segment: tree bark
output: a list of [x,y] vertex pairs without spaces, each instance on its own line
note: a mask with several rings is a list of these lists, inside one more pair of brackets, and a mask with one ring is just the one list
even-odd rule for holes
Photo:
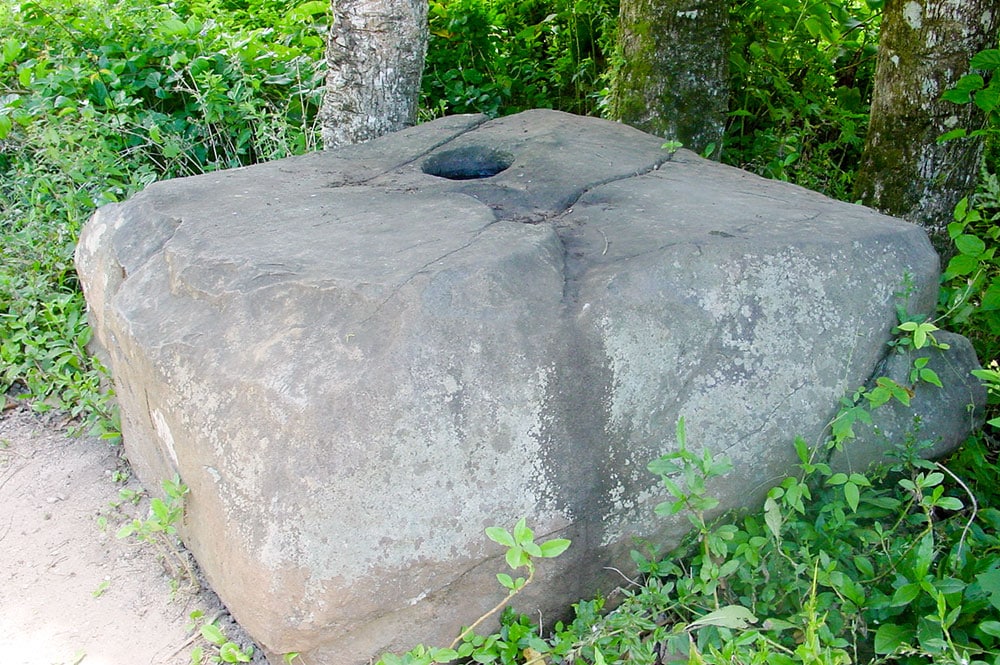
[[427,0],[332,0],[334,18],[329,35],[326,58],[328,66],[326,89],[320,114],[324,147],[328,149],[369,140],[390,132],[415,124],[420,87],[427,43]]
[[939,252],[948,248],[947,226],[960,199],[973,192],[983,148],[981,139],[967,138],[938,143],[937,138],[956,127],[977,128],[983,123],[982,113],[973,103],[960,106],[941,100],[941,94],[969,71],[969,61],[978,51],[996,45],[1000,0],[887,0],[885,5],[868,134],[855,186],[856,196],[867,205],[925,226]]
[[728,103],[728,3],[724,0],[621,0],[619,27],[619,62],[615,73],[611,101],[611,117],[653,134],[680,142],[699,153],[714,143],[713,156],[720,157]]

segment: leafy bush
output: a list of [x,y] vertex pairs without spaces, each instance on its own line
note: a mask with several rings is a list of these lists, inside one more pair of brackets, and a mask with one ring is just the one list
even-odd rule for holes
[[873,81],[882,0],[830,0],[822,2],[802,2],[798,0],[742,0],[734,4],[731,13],[732,47],[731,51],[730,114],[722,159],[767,177],[792,181],[843,200],[850,200],[853,176],[862,151]]
[[431,33],[422,87],[422,105],[425,115],[480,112],[493,116],[513,113],[530,108],[555,108],[581,114],[595,113],[598,104],[607,55],[613,47],[613,28],[618,9],[616,0],[535,0],[528,2],[509,0],[431,0],[429,17]]
[[100,392],[102,370],[85,349],[90,337],[83,313],[84,304],[73,268],[72,253],[80,228],[95,207],[127,197],[154,180],[243,165],[307,151],[316,147],[315,119],[322,91],[322,41],[328,9],[325,3],[307,2],[288,12],[274,7],[275,25],[248,29],[232,16],[228,26],[204,15],[212,4],[178,3],[172,7],[148,1],[89,0],[76,3],[39,0],[0,3],[0,24],[10,27],[0,39],[0,296],[0,391],[18,390],[35,399],[36,408],[60,407],[113,437],[117,431],[110,400]]
[[[956,254],[950,260],[944,272],[941,305],[949,314],[951,323],[974,340],[981,358],[1000,359],[1000,257],[996,254],[1000,239],[1000,181],[997,177],[997,163],[992,160],[983,167],[978,190],[972,199],[963,199],[956,208],[953,221],[948,227],[949,235],[955,246]],[[995,146],[1000,138],[1000,78],[995,75],[1000,66],[1000,50],[989,49],[976,55],[970,62],[972,72],[961,78],[953,89],[945,92],[942,97],[957,104],[976,104],[985,115],[985,126],[978,128],[957,128],[940,139],[944,141],[970,136],[978,137]]]

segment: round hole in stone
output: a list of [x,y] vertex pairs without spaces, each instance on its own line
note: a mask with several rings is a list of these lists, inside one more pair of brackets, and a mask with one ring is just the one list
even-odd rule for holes
[[422,171],[427,174],[453,180],[464,180],[479,179],[491,177],[509,168],[513,163],[514,159],[513,155],[507,152],[483,146],[468,146],[436,153],[425,160],[422,166]]

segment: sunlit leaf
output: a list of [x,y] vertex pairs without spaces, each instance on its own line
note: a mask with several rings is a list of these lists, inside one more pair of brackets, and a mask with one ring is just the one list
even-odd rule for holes
[[915,633],[912,628],[905,627],[889,623],[880,625],[875,635],[874,648],[876,653],[881,654],[890,654],[895,652],[899,648],[912,643]]

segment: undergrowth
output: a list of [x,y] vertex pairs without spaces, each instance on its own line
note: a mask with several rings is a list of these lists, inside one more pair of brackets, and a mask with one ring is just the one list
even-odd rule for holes
[[233,2],[179,2],[168,5],[147,1],[95,0],[67,3],[58,0],[4,1],[0,6],[0,124],[0,348],[0,393],[16,393],[31,400],[36,410],[59,409],[78,419],[88,430],[115,439],[118,430],[113,401],[104,389],[104,369],[86,350],[91,335],[71,256],[81,227],[97,206],[124,199],[155,180],[239,166],[316,149],[315,119],[321,95],[323,39],[330,5],[314,1],[251,16],[252,4]]
[[[879,407],[894,401],[908,407],[916,383],[941,387],[939,376],[917,357],[906,386],[884,377],[846,397],[820,445],[796,439],[797,470],[769,490],[761,510],[714,517],[720,502],[706,489],[733,469],[728,458],[690,449],[683,418],[676,427],[676,450],[650,462],[649,471],[659,477],[668,498],[654,509],[661,516],[685,515],[693,528],[677,548],[662,555],[654,542],[632,553],[639,577],[618,592],[625,598],[608,612],[602,597],[573,604],[574,619],[544,626],[509,608],[495,634],[478,635],[467,629],[450,649],[416,648],[404,656],[384,655],[378,665],[427,665],[434,662],[517,663],[630,663],[652,665],[675,662],[718,665],[812,665],[954,663],[969,665],[1000,665],[1000,511],[992,506],[992,494],[980,492],[946,466],[921,456],[934,442],[919,439],[919,427],[892,448],[886,462],[864,473],[843,469],[839,453],[855,439],[855,427],[877,420]],[[911,318],[902,310],[893,347],[898,350],[948,346],[935,340],[936,324]]]

